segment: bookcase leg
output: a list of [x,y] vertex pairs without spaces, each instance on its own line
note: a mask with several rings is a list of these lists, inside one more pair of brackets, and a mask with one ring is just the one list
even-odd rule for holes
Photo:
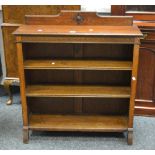
[[127,136],[128,145],[132,145],[133,143],[133,128],[129,128],[128,131],[128,138]]
[[28,144],[29,140],[29,129],[24,127],[23,130],[23,143]]

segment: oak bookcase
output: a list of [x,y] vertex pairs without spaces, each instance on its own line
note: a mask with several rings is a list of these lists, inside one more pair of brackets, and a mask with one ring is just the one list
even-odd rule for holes
[[20,26],[14,33],[16,36],[18,60],[23,116],[23,137],[24,143],[28,143],[29,137],[29,130],[50,131],[69,131],[92,132],[128,132],[128,144],[132,144],[133,126],[134,102],[136,86],[139,49],[139,41],[142,34],[136,26],[133,26],[132,17],[116,17],[100,16],[93,12],[81,12],[77,11],[71,12],[62,11],[58,16],[48,16],[42,15],[38,16],[30,15],[25,17],[25,25]]

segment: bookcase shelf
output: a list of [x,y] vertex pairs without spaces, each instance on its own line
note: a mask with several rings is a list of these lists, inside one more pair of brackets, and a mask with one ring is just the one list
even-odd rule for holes
[[27,69],[58,69],[75,70],[132,70],[132,62],[130,61],[117,61],[99,60],[26,60],[24,63],[24,68]]
[[116,87],[98,86],[82,86],[64,85],[52,85],[54,86],[48,85],[30,85],[32,86],[27,86],[26,91],[26,96],[31,97],[92,97],[109,98],[130,98],[130,87]]
[[[29,130],[56,131],[77,131],[100,132],[128,132],[127,144],[132,144],[133,123],[134,105],[134,101],[136,89],[138,59],[140,38],[142,34],[136,26],[133,26],[131,17],[119,17],[98,17],[96,13],[78,12],[63,12],[58,16],[26,16],[26,24],[22,26],[14,32],[17,41],[18,61],[23,114],[23,139],[24,143],[28,143],[29,137]],[[84,21],[78,21],[81,16]],[[65,25],[66,19],[69,26]],[[57,29],[56,23],[59,25]]]
[[92,116],[86,115],[76,115],[78,116],[72,115],[44,115],[34,114],[30,116],[30,124],[29,128],[34,130],[53,131],[80,131],[99,132],[117,132],[126,131],[128,127],[128,117],[126,116],[113,116],[91,115]]

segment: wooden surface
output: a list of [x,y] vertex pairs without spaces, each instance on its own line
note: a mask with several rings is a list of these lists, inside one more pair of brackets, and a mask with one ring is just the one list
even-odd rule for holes
[[[47,25],[22,25],[12,34],[17,35],[54,35],[91,35],[108,36],[142,36],[141,32],[139,30],[136,26],[71,26]],[[110,20],[110,17],[109,18]]]
[[53,15],[57,14],[62,10],[80,10],[80,6],[79,5],[75,6],[77,5],[3,5],[2,8],[3,19],[2,30],[3,35],[4,53],[6,69],[6,77],[13,78],[19,78],[18,69],[17,55],[17,51],[15,41],[15,37],[11,34],[21,25],[19,24],[23,24],[25,19],[25,15]]
[[[23,62],[24,64],[23,59],[23,48],[21,43],[17,43],[16,45],[17,47],[18,63],[18,70],[20,74],[19,73],[20,83],[20,92],[22,103],[22,110],[23,122],[23,126],[26,127],[28,126],[28,114],[29,116],[28,111],[28,109],[26,100],[25,89],[25,78],[24,71],[24,67]],[[19,41],[21,40],[21,37],[16,37],[16,40]]]
[[137,12],[133,11],[127,11],[124,13],[128,16],[133,16],[133,19],[136,20],[147,21],[145,20],[150,21],[155,21],[155,12],[143,12],[135,11]]
[[[155,57],[154,53],[152,53],[147,49],[143,48],[145,49],[140,49],[140,58],[141,58],[139,62],[139,67],[143,68],[141,69],[139,69],[138,75],[139,73],[138,82],[138,90],[136,100],[144,99],[149,101],[150,100],[151,102],[153,95],[154,95],[152,90],[154,85],[154,78],[155,70],[153,66],[155,65]],[[148,66],[148,62],[149,60],[149,64]],[[145,88],[147,89],[144,89]]]
[[10,24],[5,24],[5,26],[2,25],[3,42],[4,46],[4,56],[6,68],[6,75],[7,77],[11,77],[18,78],[18,70],[17,65],[18,67],[17,63],[18,65],[17,58],[17,53],[16,49],[17,50],[15,42],[15,37],[12,33],[20,26],[18,25],[10,26]]
[[127,5],[126,8],[127,11],[132,11],[145,12],[150,12],[150,13],[155,11],[154,5]]
[[[133,66],[132,70],[131,83],[131,93],[129,109],[129,117],[132,118],[134,117],[134,113],[135,99],[136,95],[137,83],[137,75],[138,71],[139,57],[139,45],[134,45],[133,54]],[[133,128],[133,119],[130,119],[129,122],[129,128]]]
[[50,115],[52,114],[57,115],[62,114],[69,115],[73,115],[77,114],[80,115],[105,115],[128,115],[129,102],[129,98],[102,98],[90,97],[86,98],[74,97],[75,98],[69,97],[27,97],[27,103],[29,108],[29,112],[30,110],[32,114],[46,114]]
[[135,112],[137,115],[154,116],[155,116],[155,77],[154,79],[155,75],[155,44],[155,25],[153,22],[155,21],[149,22],[144,22],[142,21],[137,23],[143,33],[144,33],[145,37],[141,42],[142,42],[140,50],[140,59],[139,63],[138,80],[138,85],[136,100],[136,108]]
[[[70,15],[68,12],[68,19],[73,20],[73,26],[62,25],[56,26],[52,25],[33,25],[33,24],[21,26],[14,34],[20,37],[21,40],[17,39],[18,45],[22,45],[23,51],[18,47],[20,60],[24,61],[19,71],[21,76],[21,80],[25,80],[21,85],[21,90],[26,96],[22,95],[23,104],[23,110],[26,110],[25,105],[29,109],[27,117],[24,113],[23,121],[25,116],[29,120],[28,124],[24,128],[24,143],[28,142],[28,136],[29,130],[69,131],[101,131],[116,132],[128,131],[128,144],[132,144],[134,103],[136,88],[137,72],[138,60],[139,40],[142,35],[136,26],[131,25],[128,22],[128,26],[112,26],[111,23],[114,23],[113,17],[106,17],[106,19],[111,20],[108,26],[91,26],[90,20],[88,26],[85,25],[83,18],[91,14],[87,13],[73,12]],[[93,15],[92,13],[92,19],[98,20]],[[50,66],[56,64],[57,66],[53,68]],[[48,65],[51,60],[53,64]],[[76,18],[72,18],[73,13]],[[93,31],[89,29],[93,27]],[[76,29],[76,33],[72,31]],[[98,70],[99,66],[102,70]],[[38,15],[35,19],[38,20]],[[119,19],[121,17],[114,17]],[[123,67],[128,68],[127,70]]]
[[[115,9],[113,15],[133,15],[134,21],[133,23],[137,25],[140,29],[144,35],[144,37],[141,41],[140,49],[139,62],[138,75],[137,88],[137,92],[135,100],[135,114],[138,115],[151,116],[155,116],[155,66],[155,16],[155,11],[149,9],[154,7],[145,5],[143,6],[114,6],[113,9]],[[124,8],[122,11],[118,12],[119,8]],[[126,7],[130,8],[130,10],[126,10]],[[133,7],[137,11],[132,11]]]
[[[137,93],[137,95],[135,100],[136,104],[136,108],[135,113],[138,115],[144,115],[155,116],[155,78],[154,79],[155,71],[155,48],[154,43],[143,43],[143,45],[144,47],[140,49],[140,57],[138,75]],[[151,102],[151,106],[150,104]]]
[[149,30],[152,30],[150,29],[155,28],[155,22],[151,21],[147,22],[149,21],[136,21],[135,19],[134,24],[136,24],[140,29],[145,28],[145,29],[150,28]]
[[15,23],[24,24],[25,22],[25,15],[54,15],[58,14],[61,10],[80,10],[80,5],[4,5],[2,6],[3,14],[3,22],[8,23]]
[[[66,44],[62,43],[53,43],[55,44],[49,43],[23,43],[24,49],[25,59],[28,60],[38,60],[43,59],[41,60],[58,59],[74,59],[74,60],[78,59],[82,59],[87,60],[85,59],[98,60],[102,60],[127,61],[132,61],[132,54],[131,50],[133,49],[132,43],[131,45],[125,44],[112,44],[112,47],[111,44],[94,44],[96,43],[90,44],[82,44],[84,43],[78,44],[74,44],[70,43]],[[35,39],[37,37],[36,35]],[[56,36],[55,40],[57,38]]]
[[[25,71],[26,81],[27,85],[33,85],[37,84],[42,85],[47,85],[51,84],[51,85],[55,84],[66,85],[84,85],[82,84],[91,85],[101,85],[106,86],[104,85],[111,86],[130,86],[131,78],[130,79],[131,73],[131,71],[119,70],[103,70],[105,71],[99,70],[53,70],[45,69],[37,70],[27,70]],[[41,75],[46,75],[43,79]]]
[[155,12],[154,7],[152,4],[151,6],[147,5],[140,5],[142,6],[138,5],[112,5],[111,8],[111,14],[114,15],[132,16],[134,20],[143,21],[145,22],[148,21],[150,22],[155,20]]
[[111,5],[111,15],[115,15],[114,16],[118,15],[122,15],[122,17],[125,13],[125,6],[123,5]]
[[58,60],[55,59],[51,60],[26,60],[24,63],[24,68],[27,69],[61,69],[74,70],[72,69],[81,70],[131,70],[132,68],[132,62],[128,61],[115,61],[97,60]]
[[26,16],[25,19],[25,23],[29,25],[66,25],[98,25],[110,26],[108,25],[115,26],[132,26],[133,22],[133,20],[131,16],[125,18],[121,16],[115,16],[111,17],[111,21],[108,16],[103,16],[99,15],[95,12],[77,11],[61,11],[60,14],[52,16],[40,15],[35,16],[31,15]]
[[83,131],[98,132],[102,132],[104,131],[109,132],[115,132],[126,131],[128,127],[127,122],[128,122],[128,118],[125,116],[86,116],[64,115],[34,115],[30,116],[30,123],[29,128],[34,130],[53,131]]
[[[109,36],[104,35],[104,36],[101,37],[101,35],[94,35],[96,34],[91,35],[91,33],[87,36],[83,34],[84,35],[80,35],[80,32],[79,35],[66,35],[68,34],[63,35],[59,35],[56,37],[53,35],[29,35],[23,35],[22,40],[19,42],[28,43],[38,43],[36,42],[43,43],[70,43],[70,44],[74,43],[81,44],[85,43],[90,44],[130,44],[140,44],[140,40],[139,38],[135,39],[134,37],[136,36],[126,36],[124,33],[121,37],[121,35],[118,37],[112,37],[112,39],[109,32]],[[142,37],[143,37],[143,35],[141,33],[137,36]],[[115,36],[117,36],[116,33]]]
[[129,98],[130,96],[130,88],[128,87],[118,87],[94,86],[76,86],[68,85],[60,86],[62,85],[57,86],[43,85],[34,85],[30,86],[27,86],[26,91],[26,96],[33,97],[70,97],[102,97],[109,98],[107,97],[114,98]]

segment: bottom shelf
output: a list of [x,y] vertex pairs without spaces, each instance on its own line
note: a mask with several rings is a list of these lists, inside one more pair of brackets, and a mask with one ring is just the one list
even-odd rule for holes
[[128,128],[128,117],[126,116],[111,116],[93,115],[95,116],[89,115],[44,115],[34,114],[30,116],[29,125],[29,129],[35,130],[50,131],[79,131],[98,132],[119,132],[126,131]]

